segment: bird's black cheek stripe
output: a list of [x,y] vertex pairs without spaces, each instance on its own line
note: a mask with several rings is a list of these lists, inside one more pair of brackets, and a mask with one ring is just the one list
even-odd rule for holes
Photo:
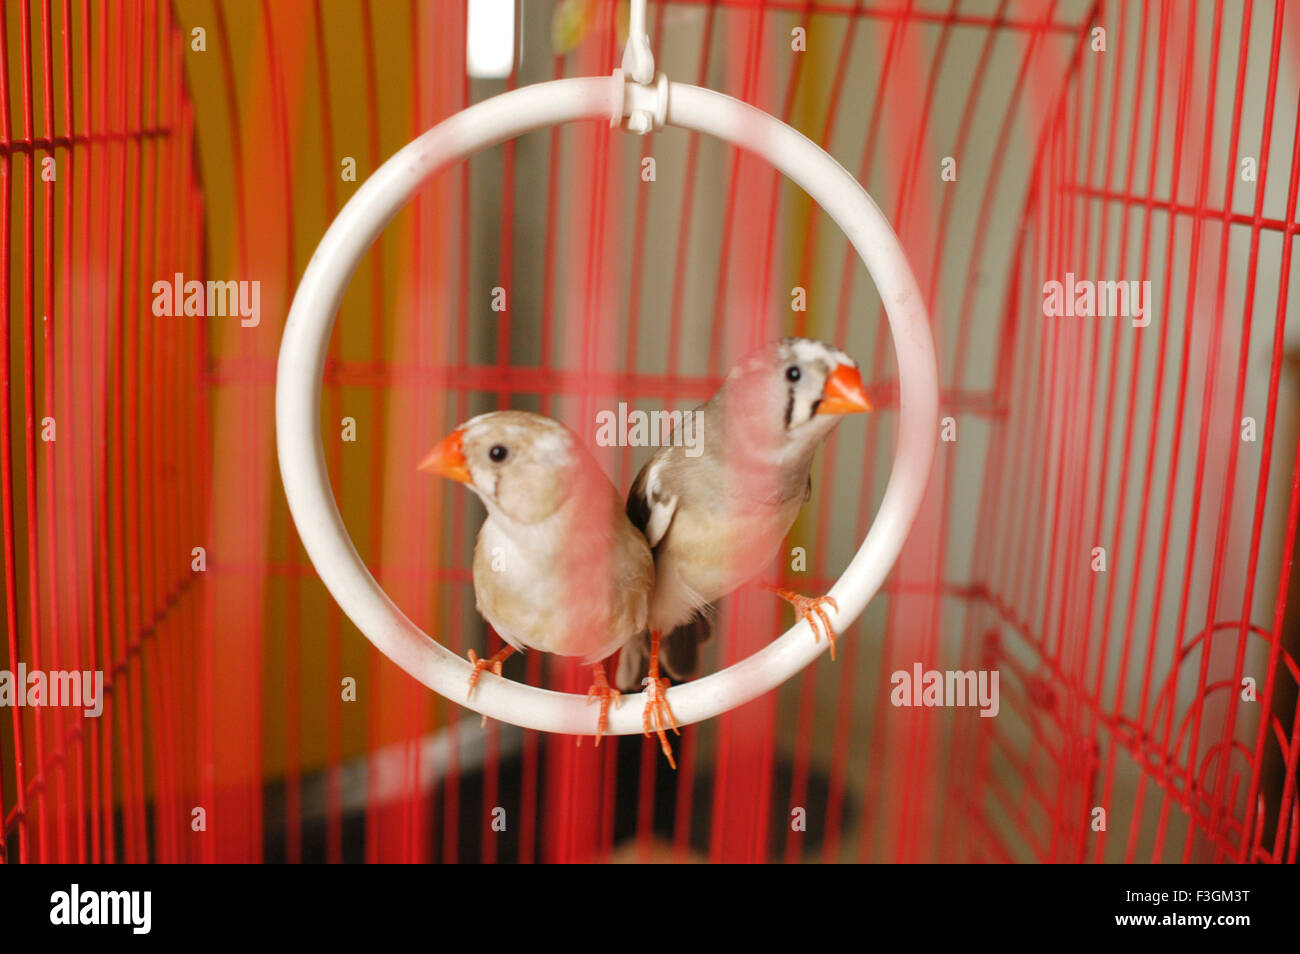
[[784,417],[784,423],[787,430],[791,427],[795,400],[794,388],[788,388],[788,399]]

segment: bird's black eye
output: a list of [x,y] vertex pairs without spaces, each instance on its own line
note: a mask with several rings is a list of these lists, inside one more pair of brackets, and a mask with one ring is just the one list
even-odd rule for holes
[[502,445],[495,445],[489,449],[489,456],[492,461],[499,463],[505,460],[508,455],[508,451],[506,447]]
[[801,369],[797,366],[789,366],[786,370],[785,375],[786,379],[791,382],[797,382],[801,377]]

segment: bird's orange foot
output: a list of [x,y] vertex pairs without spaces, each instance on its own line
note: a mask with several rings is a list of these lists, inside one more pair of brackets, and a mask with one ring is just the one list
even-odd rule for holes
[[468,682],[467,699],[471,697],[483,671],[490,670],[493,674],[500,676],[502,672],[502,662],[516,650],[508,644],[489,658],[479,658],[472,648],[468,653],[468,659],[474,667]]
[[594,682],[587,693],[587,705],[599,700],[600,708],[595,738],[595,745],[599,746],[602,737],[608,727],[608,715],[611,703],[617,704],[621,694],[618,690],[609,685],[602,666],[598,665],[593,670]]
[[677,767],[665,733],[669,727],[680,736],[680,729],[666,697],[666,693],[671,684],[668,679],[658,677],[656,666],[651,674],[643,680],[647,699],[643,713],[643,731],[647,738],[653,732],[658,736],[662,750],[674,771]]
[[838,605],[831,596],[807,597],[790,590],[764,584],[763,588],[774,593],[791,604],[798,618],[807,620],[814,635],[814,640],[820,642],[819,623],[829,639],[831,660],[836,658],[835,633],[825,609],[826,605],[838,613]]

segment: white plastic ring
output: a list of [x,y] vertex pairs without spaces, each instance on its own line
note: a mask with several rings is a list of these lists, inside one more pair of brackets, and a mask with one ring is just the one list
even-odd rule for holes
[[[482,678],[471,699],[465,700],[471,665],[430,638],[395,605],[371,575],[352,544],[331,492],[320,428],[321,383],[334,319],[350,280],[364,253],[425,180],[453,163],[506,140],[547,126],[579,120],[607,120],[623,94],[622,83],[609,76],[550,81],[511,91],[465,109],[437,125],[393,156],[359,188],[326,231],[302,278],[287,319],[279,357],[276,393],[277,444],[284,489],[300,538],[319,575],[345,613],[380,651],[426,687],[487,716],[528,728],[559,733],[592,734],[596,715],[583,696],[540,689],[502,678]],[[887,313],[897,357],[900,387],[897,452],[881,506],[860,549],[830,592],[840,609],[830,614],[837,634],[849,627],[879,589],[902,548],[925,491],[935,447],[938,395],[934,349],[923,300],[900,244],[882,213],[854,178],[821,148],[776,118],[721,93],[672,82],[668,99],[667,123],[712,135],[763,157],[810,195],[844,231],[872,276]],[[802,669],[827,647],[802,620],[768,646],[724,670],[669,689],[669,699],[680,724],[711,718],[766,693]],[[645,694],[628,696],[609,715],[611,734],[640,733]]]

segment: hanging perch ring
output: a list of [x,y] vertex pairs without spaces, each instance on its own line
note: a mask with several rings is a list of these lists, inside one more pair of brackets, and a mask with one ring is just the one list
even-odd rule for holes
[[[331,492],[320,428],[321,384],[333,323],[348,284],[364,253],[424,181],[453,163],[498,143],[551,125],[584,120],[607,120],[626,92],[612,76],[555,80],[514,90],[472,106],[438,124],[390,158],[357,191],[324,234],[303,275],[286,322],[277,368],[276,411],[278,454],[287,501],[302,542],[320,576],[344,612],[381,652],[425,686],[488,716],[534,730],[590,735],[594,721],[584,696],[549,691],[505,679],[484,680],[468,703],[463,699],[471,665],[429,637],[401,612],[371,575],[353,546]],[[666,123],[714,136],[761,156],[807,192],[842,229],[873,277],[889,321],[899,369],[898,441],[892,470],[879,511],[856,556],[829,592],[840,608],[832,616],[837,633],[848,627],[878,591],[898,555],[924,496],[937,436],[938,392],[934,349],[923,299],[899,242],[886,219],[857,181],[825,151],[780,120],[724,94],[689,85],[670,83]],[[813,640],[803,620],[769,645],[723,671],[671,688],[673,710],[682,725],[716,716],[772,690],[812,661],[827,645]],[[641,733],[645,694],[638,694],[609,714],[609,734]]]

